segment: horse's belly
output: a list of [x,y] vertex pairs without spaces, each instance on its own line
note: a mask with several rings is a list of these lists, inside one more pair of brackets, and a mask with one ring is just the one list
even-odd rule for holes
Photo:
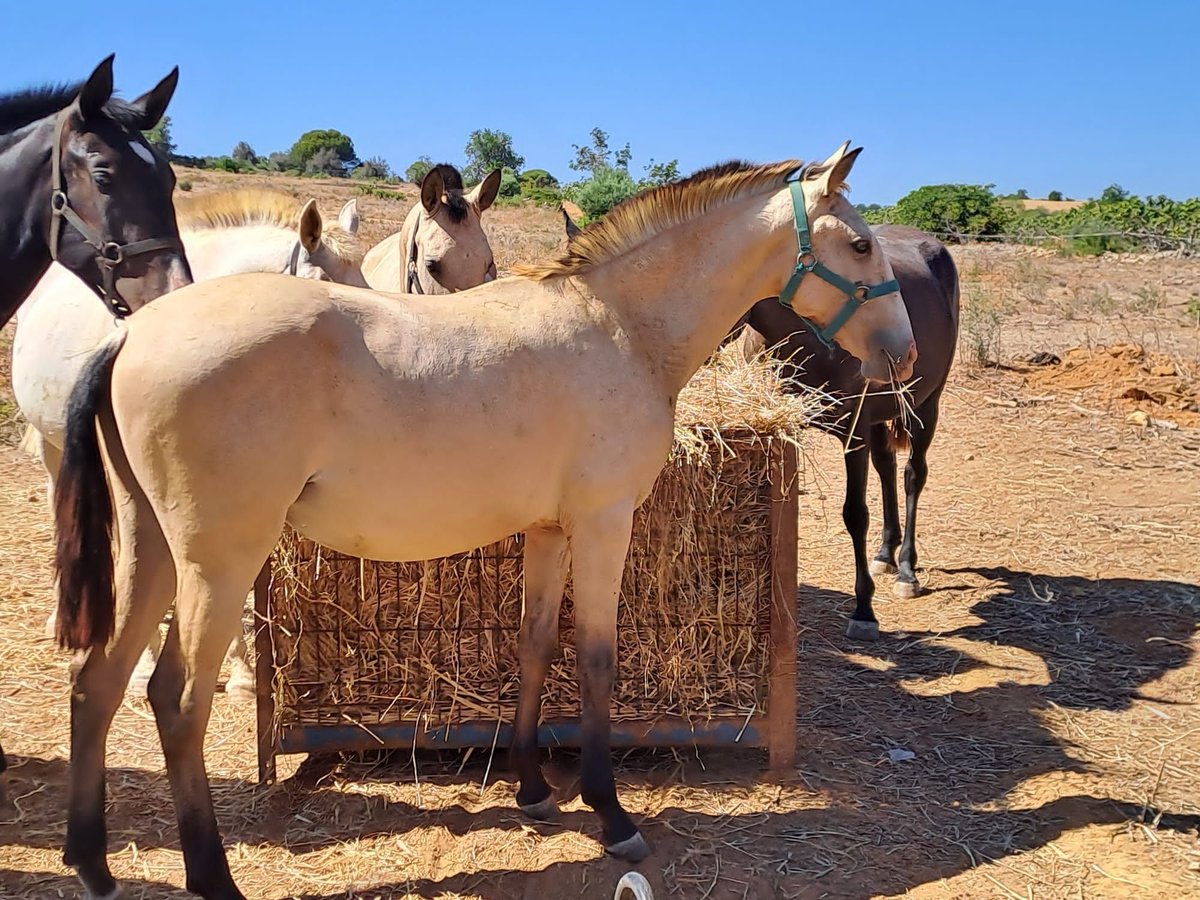
[[536,524],[557,519],[560,500],[558,466],[553,459],[527,460],[518,465],[495,465],[484,456],[473,460],[453,460],[453,451],[446,452],[448,466],[407,458],[398,453],[383,465],[337,468],[314,476],[288,512],[288,522],[302,534],[334,550],[373,559],[406,561],[430,559],[479,548]]

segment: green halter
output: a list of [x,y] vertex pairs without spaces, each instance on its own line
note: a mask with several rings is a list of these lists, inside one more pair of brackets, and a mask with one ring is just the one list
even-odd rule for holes
[[778,298],[780,303],[794,312],[792,301],[802,279],[810,272],[843,292],[848,299],[826,328],[821,328],[804,316],[798,316],[825,347],[833,349],[835,335],[859,308],[871,299],[901,290],[898,281],[894,279],[874,285],[865,285],[850,281],[827,268],[813,254],[805,200],[801,185],[804,174],[803,170],[789,179],[798,247],[797,261],[794,271]]

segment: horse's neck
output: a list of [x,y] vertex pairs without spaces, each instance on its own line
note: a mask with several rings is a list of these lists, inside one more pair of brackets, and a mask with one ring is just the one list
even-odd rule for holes
[[639,247],[581,277],[590,292],[614,311],[639,352],[645,355],[665,388],[673,394],[678,393],[738,321],[758,299],[778,293],[794,262],[795,244],[791,237],[791,221],[779,201],[786,193],[750,197],[665,231]]
[[0,136],[0,170],[8,176],[0,182],[0,265],[4,273],[0,280],[0,326],[8,321],[44,275],[51,261],[45,237],[50,206],[48,160],[40,149],[40,128],[50,127],[40,123],[12,134]]
[[204,281],[225,275],[255,272],[283,272],[297,236],[287,229],[264,225],[254,225],[211,229],[181,230],[181,237],[195,281]]

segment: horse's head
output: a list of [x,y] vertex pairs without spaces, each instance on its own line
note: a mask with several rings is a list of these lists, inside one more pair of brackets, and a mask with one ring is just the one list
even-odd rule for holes
[[794,271],[779,299],[807,323],[821,341],[831,346],[835,341],[860,360],[863,377],[878,384],[910,378],[917,351],[908,314],[891,266],[876,237],[844,194],[845,180],[862,148],[847,152],[848,141],[823,163],[807,166],[790,186],[791,202],[789,211],[794,218],[797,253]]
[[112,55],[103,61],[81,86],[73,103],[58,114],[50,148],[52,213],[48,227],[48,243],[52,257],[81,278],[118,311],[133,310],[168,291],[191,282],[191,275],[181,245],[172,199],[175,177],[168,162],[148,144],[142,134],[161,121],[179,80],[177,67],[151,90],[130,103],[113,99]]
[[493,204],[499,189],[502,171],[494,170],[470,192],[464,192],[461,174],[451,166],[442,164],[431,169],[422,180],[420,206],[414,211],[415,223],[410,221],[407,240],[402,249],[406,256],[402,263],[405,269],[404,290],[409,293],[446,294],[471,288],[495,278],[496,269],[490,245],[481,225],[481,214]]
[[350,200],[342,208],[339,214],[336,228],[326,228],[315,200],[310,198],[300,213],[298,228],[298,239],[285,271],[296,276],[363,287],[368,287],[361,270],[363,254],[357,238],[359,219],[356,200]]

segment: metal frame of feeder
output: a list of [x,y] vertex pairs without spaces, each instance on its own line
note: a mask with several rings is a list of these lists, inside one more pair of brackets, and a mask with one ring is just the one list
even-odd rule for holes
[[[768,749],[771,770],[785,770],[794,764],[796,715],[796,625],[798,513],[798,450],[790,442],[776,441],[771,445],[770,486],[771,582],[767,713],[758,715],[714,717],[695,721],[675,717],[611,723],[612,747],[747,747]],[[258,760],[259,782],[271,782],[276,778],[276,758],[279,753],[324,753],[401,747],[431,749],[507,747],[511,739],[511,724],[492,720],[470,720],[427,728],[416,722],[366,726],[354,723],[338,725],[281,725],[276,721],[274,644],[270,632],[270,561],[264,566],[254,585]],[[541,723],[538,742],[543,746],[579,746],[579,719],[558,719]]]

